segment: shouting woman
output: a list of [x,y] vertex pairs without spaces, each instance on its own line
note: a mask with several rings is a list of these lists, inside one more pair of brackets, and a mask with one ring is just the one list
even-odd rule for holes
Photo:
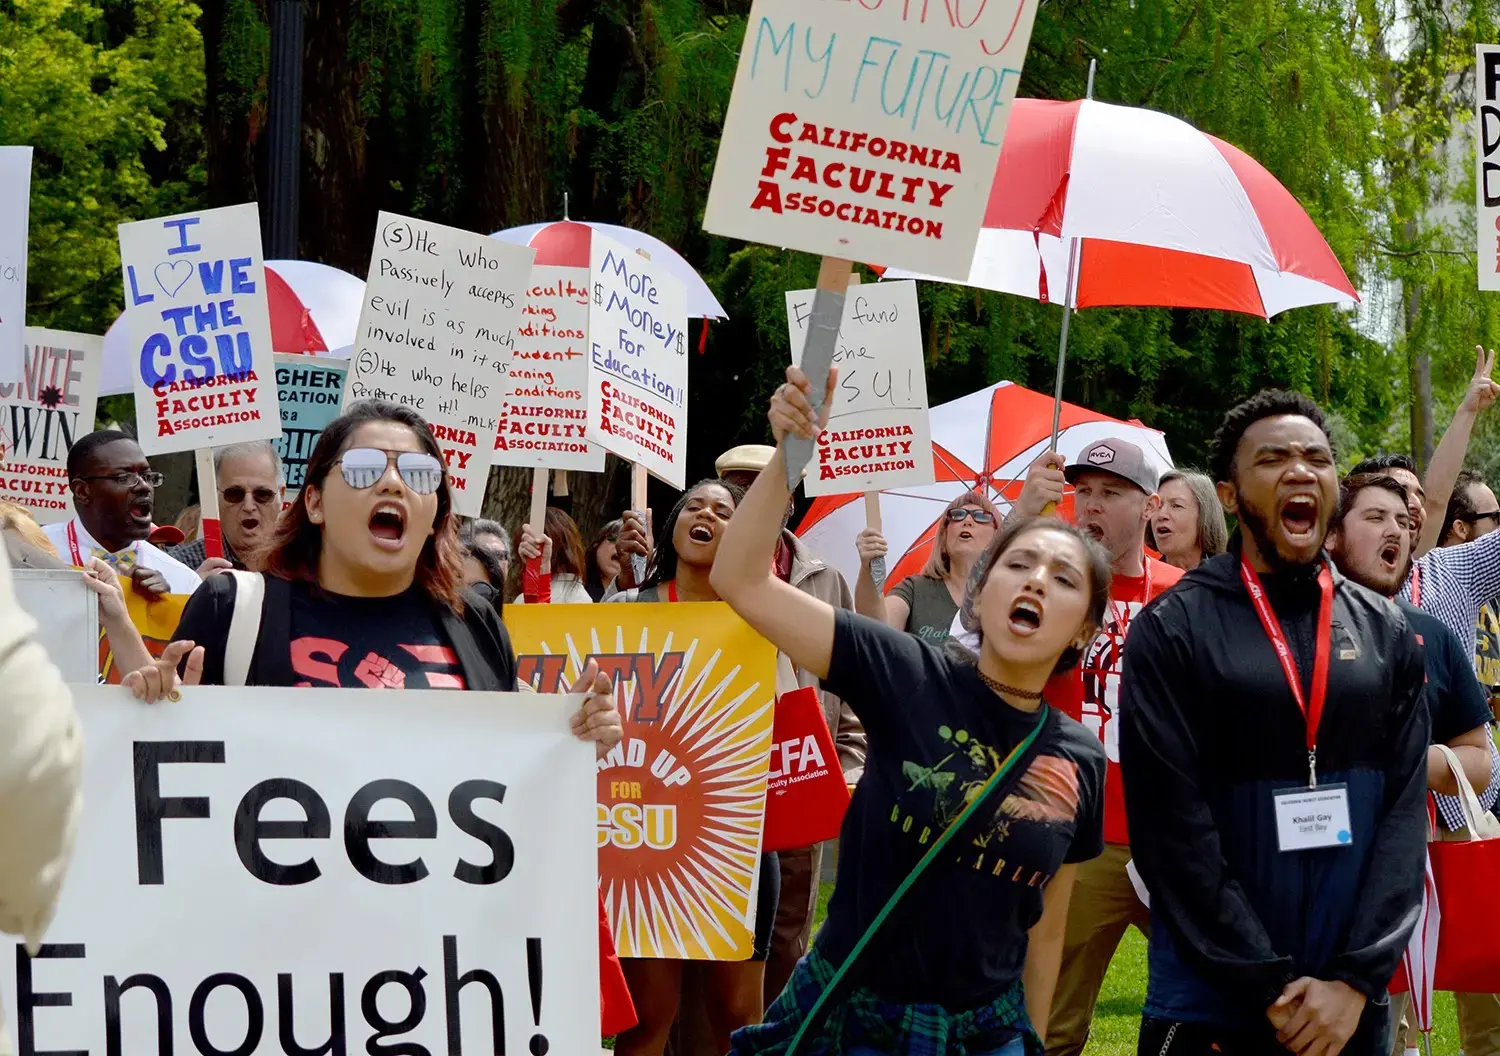
[[[964,598],[981,628],[978,660],[937,648],[875,620],[836,609],[785,586],[769,570],[787,497],[784,440],[789,433],[812,439],[824,423],[811,409],[811,386],[795,367],[771,403],[770,421],[780,448],[727,527],[712,575],[712,586],[748,623],[851,704],[870,738],[865,775],[857,787],[841,832],[837,882],[823,930],[761,1025],[742,1029],[732,1039],[735,1054],[1040,1054],[1058,967],[1075,866],[1101,853],[1105,758],[1099,740],[1043,701],[1043,687],[1053,674],[1074,664],[1102,618],[1110,584],[1107,558],[1074,527],[1049,519],[1021,521],[1007,528],[975,567],[975,586]],[[836,371],[830,373],[822,420],[831,404]]]
[[1157,489],[1161,505],[1150,521],[1151,541],[1166,563],[1190,572],[1203,561],[1225,551],[1228,539],[1226,519],[1213,482],[1206,474],[1173,468],[1162,476]]

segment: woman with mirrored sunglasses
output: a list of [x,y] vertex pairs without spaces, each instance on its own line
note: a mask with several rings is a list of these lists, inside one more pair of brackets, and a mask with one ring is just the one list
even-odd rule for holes
[[855,592],[856,611],[936,645],[949,638],[951,625],[963,598],[971,570],[995,536],[1001,519],[993,503],[979,491],[968,491],[950,502],[938,521],[936,538],[924,570],[899,581],[882,596],[870,573],[871,560],[886,555],[887,542],[877,530],[867,528],[855,539],[862,565]]

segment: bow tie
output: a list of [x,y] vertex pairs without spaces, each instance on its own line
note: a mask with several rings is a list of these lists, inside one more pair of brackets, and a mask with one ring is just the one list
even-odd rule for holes
[[133,546],[117,553],[110,553],[98,547],[92,548],[92,555],[111,565],[119,576],[129,579],[137,565],[137,556]]

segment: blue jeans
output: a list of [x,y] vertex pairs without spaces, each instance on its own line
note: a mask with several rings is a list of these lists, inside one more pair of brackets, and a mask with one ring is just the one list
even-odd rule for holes
[[[1017,1037],[1006,1044],[1000,1049],[989,1053],[981,1054],[977,1053],[973,1056],[1024,1056],[1024,1044],[1021,1038]],[[845,1056],[888,1056],[870,1048],[858,1048],[849,1051]]]

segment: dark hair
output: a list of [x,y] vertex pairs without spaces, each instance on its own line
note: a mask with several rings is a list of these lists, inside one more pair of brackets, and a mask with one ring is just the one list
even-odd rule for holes
[[716,486],[728,491],[737,509],[743,499],[744,489],[722,478],[704,478],[685,491],[664,520],[657,524],[653,552],[641,588],[652,587],[673,580],[677,574],[678,555],[673,540],[675,526],[687,504],[696,492],[708,486]]
[[438,502],[433,535],[425,543],[416,568],[416,580],[432,598],[461,615],[463,611],[463,560],[443,454],[426,421],[410,407],[375,399],[354,402],[324,428],[305,467],[304,483],[290,507],[282,515],[264,556],[264,572],[289,579],[316,583],[324,528],[309,521],[306,503],[307,488],[320,489],[357,429],[368,422],[389,421],[411,428],[423,450],[445,465],[443,480],[436,493]]
[[[1100,545],[1075,525],[1052,517],[1011,518],[977,562],[970,575],[961,610],[962,626],[983,635],[974,612],[974,604],[995,565],[1015,542],[1032,532],[1046,530],[1068,535],[1079,542],[1085,553],[1090,584],[1089,591],[1088,622],[1097,630],[1102,624],[1108,604],[1112,574],[1108,556]],[[1054,668],[1054,674],[1066,672],[1078,663],[1082,654],[1082,649],[1069,646],[1060,656]],[[959,655],[976,656],[959,646]]]
[[1352,472],[1340,481],[1339,502],[1328,528],[1329,532],[1339,531],[1362,491],[1373,487],[1385,490],[1399,497],[1404,512],[1409,498],[1405,487],[1393,477],[1381,472]]
[[120,430],[99,430],[90,433],[76,440],[68,452],[66,467],[68,478],[72,481],[85,475],[86,467],[89,460],[98,449],[115,442],[122,441],[136,442],[135,438]]
[[1471,523],[1477,511],[1469,493],[1471,486],[1486,483],[1482,475],[1475,471],[1464,469],[1457,475],[1445,514],[1439,545],[1446,545],[1453,534],[1453,522],[1461,519]]
[[1376,474],[1389,475],[1388,471],[1392,469],[1401,469],[1417,475],[1417,466],[1412,457],[1401,453],[1374,456],[1363,460],[1351,469],[1349,476]]
[[1227,413],[1212,441],[1210,468],[1216,482],[1232,482],[1234,478],[1234,460],[1238,445],[1244,434],[1253,424],[1266,418],[1287,415],[1307,418],[1327,435],[1326,419],[1320,407],[1304,394],[1281,390],[1263,390],[1233,408]]
[[613,543],[617,541],[623,526],[622,519],[616,519],[605,525],[596,535],[587,547],[584,562],[584,585],[589,594],[597,601],[603,596],[606,586],[596,558],[599,550],[605,542]]
[[[548,506],[545,511],[544,533],[552,541],[551,571],[553,575],[568,574],[583,580],[584,550],[580,531],[575,521],[561,509]],[[519,553],[521,534],[519,530],[514,534],[513,551]]]

